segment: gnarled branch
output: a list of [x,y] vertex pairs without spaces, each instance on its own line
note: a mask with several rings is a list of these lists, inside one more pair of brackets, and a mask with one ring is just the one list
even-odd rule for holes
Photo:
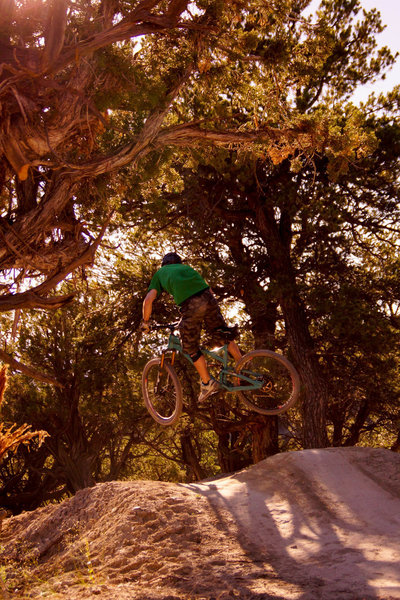
[[63,384],[58,381],[57,379],[50,375],[41,372],[35,367],[21,363],[15,359],[10,355],[4,351],[0,349],[0,360],[9,365],[12,369],[20,372],[36,380],[63,388]]
[[23,308],[56,309],[61,307],[67,304],[73,300],[74,294],[45,298],[43,295],[53,289],[73,271],[79,267],[91,264],[94,259],[94,255],[104,235],[106,229],[112,217],[112,212],[103,225],[101,230],[95,241],[86,248],[84,252],[64,267],[58,270],[42,283],[33,289],[17,294],[10,294],[0,297],[0,312],[14,310]]

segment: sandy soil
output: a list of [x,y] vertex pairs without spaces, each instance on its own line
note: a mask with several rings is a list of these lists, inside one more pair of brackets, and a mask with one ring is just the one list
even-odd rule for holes
[[300,600],[383,600],[400,599],[400,456],[383,449],[347,448],[295,452],[274,456],[250,468],[230,476],[191,485],[183,485],[144,481],[105,483],[82,491],[60,505],[52,505],[2,521],[0,564],[0,598],[47,598],[75,600],[99,598],[106,600],[267,600],[271,599]]

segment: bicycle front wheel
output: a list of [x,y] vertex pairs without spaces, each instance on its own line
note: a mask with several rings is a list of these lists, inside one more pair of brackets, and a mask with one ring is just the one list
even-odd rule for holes
[[236,391],[239,397],[247,407],[259,413],[267,415],[277,415],[284,412],[294,405],[298,398],[300,390],[300,378],[295,368],[290,361],[281,355],[269,350],[260,349],[249,352],[237,363],[235,370],[238,375],[237,384],[246,389]]
[[181,415],[183,404],[183,399],[181,384],[174,369],[168,362],[164,361],[163,367],[161,367],[161,358],[153,358],[145,365],[142,376],[142,390],[145,404],[147,409],[154,420],[158,423],[165,426],[171,425],[177,421]]

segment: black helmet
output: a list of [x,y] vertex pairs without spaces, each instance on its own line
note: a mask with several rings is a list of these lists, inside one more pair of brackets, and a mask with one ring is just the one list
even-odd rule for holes
[[161,266],[164,267],[162,266],[173,264],[179,264],[183,263],[181,258],[178,254],[174,252],[169,252],[171,253],[168,253],[163,257]]

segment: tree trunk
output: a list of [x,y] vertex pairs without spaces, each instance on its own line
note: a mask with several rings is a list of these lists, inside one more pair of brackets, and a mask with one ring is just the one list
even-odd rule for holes
[[59,468],[61,469],[68,488],[71,493],[74,493],[81,489],[94,486],[95,482],[91,472],[93,457],[82,450],[81,443],[81,439],[77,439],[70,448],[65,448],[61,441],[58,445],[57,454],[57,460]]
[[395,452],[400,452],[400,429],[397,436],[397,437],[394,443],[391,447],[390,450],[394,451]]
[[79,411],[79,405],[80,393],[78,388],[73,385],[71,388],[65,388],[61,391],[58,391],[59,396],[64,398],[62,403],[66,406],[69,406],[69,416],[64,428],[50,437],[47,445],[51,448],[59,472],[61,476],[65,481],[69,491],[74,493],[81,489],[95,485],[95,481],[92,474],[92,466],[96,456],[93,450],[89,453],[89,445],[86,434]]
[[277,299],[281,307],[285,321],[288,339],[292,353],[293,360],[300,374],[305,394],[303,405],[303,444],[305,448],[327,447],[328,443],[326,428],[327,387],[319,366],[312,339],[309,332],[304,308],[298,293],[295,277],[290,255],[291,234],[290,223],[281,216],[279,226],[275,219],[274,208],[260,198],[257,193],[249,198],[249,203],[255,215],[255,223],[267,248],[270,262],[271,280],[275,286]]
[[190,431],[185,431],[181,434],[180,438],[182,453],[182,457],[187,469],[188,476],[193,480],[200,480],[205,478],[205,474],[201,466],[196,452],[193,446],[192,437]]
[[250,427],[252,435],[252,458],[254,464],[262,460],[279,452],[278,437],[278,418],[275,416],[261,416],[260,414],[258,421]]
[[289,343],[293,354],[293,360],[299,372],[304,390],[303,413],[303,442],[304,448],[311,448],[328,447],[328,442],[326,427],[326,410],[328,399],[327,386],[321,373],[310,335],[306,323],[304,311],[299,297],[296,302],[297,293],[293,289],[293,296],[290,300],[287,296],[281,300],[288,336]]
[[218,454],[218,462],[222,472],[225,473],[231,473],[239,470],[251,464],[250,457],[246,456],[243,451],[235,446],[235,444],[239,437],[239,433],[236,431],[225,431],[227,432],[218,431],[218,446],[217,450]]
[[271,301],[271,298],[260,284],[258,276],[252,270],[252,262],[248,260],[243,244],[243,232],[238,226],[229,230],[229,246],[231,255],[237,266],[237,271],[241,276],[237,277],[235,290],[237,297],[243,301],[247,312],[251,319],[251,328],[254,338],[255,348],[260,349],[261,348],[274,349],[275,345],[275,331],[277,319],[277,306],[276,302]]
[[370,402],[366,398],[361,404],[357,414],[354,422],[350,428],[350,434],[343,444],[346,446],[353,446],[357,444],[360,437],[361,429],[364,425],[370,413]]

